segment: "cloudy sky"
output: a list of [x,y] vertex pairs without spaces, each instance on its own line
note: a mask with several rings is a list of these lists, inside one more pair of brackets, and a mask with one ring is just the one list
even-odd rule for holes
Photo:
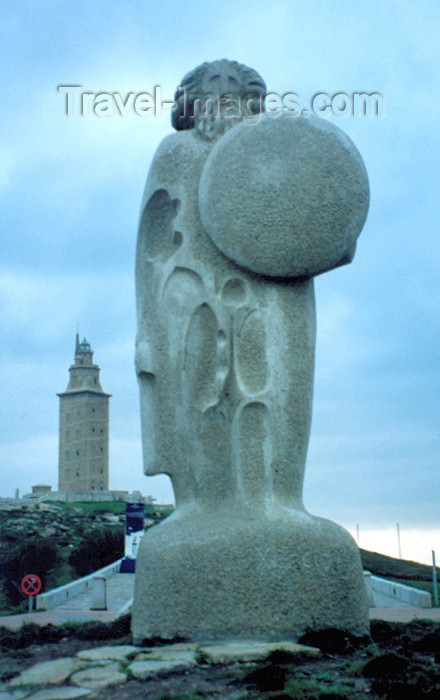
[[17,486],[24,494],[38,481],[57,485],[58,393],[66,388],[77,328],[92,343],[105,391],[111,392],[111,487],[152,493],[159,501],[170,502],[173,496],[166,477],[145,478],[142,472],[137,388],[133,368],[135,313],[133,271],[138,209],[148,166],[161,139],[171,131],[169,116],[129,116],[66,115],[66,96],[57,91],[58,85],[75,85],[90,93],[152,92],[157,84],[170,100],[182,75],[203,61],[227,57],[257,68],[273,93],[295,92],[306,108],[315,94],[381,93],[386,108],[383,118],[328,117],[351,137],[364,157],[371,184],[371,207],[354,263],[317,279],[318,332],[314,414],[304,497],[309,510],[360,530],[361,545],[367,545],[367,534],[402,527],[402,551],[417,532],[420,559],[440,544],[439,503],[440,431],[440,255],[438,217],[439,185],[439,110],[437,102],[439,64],[440,8],[437,0],[400,3],[370,0],[221,1],[154,2],[138,0],[83,2],[4,0],[1,12],[1,100],[0,183],[3,240],[0,273],[2,397],[1,405],[0,496],[12,496]]

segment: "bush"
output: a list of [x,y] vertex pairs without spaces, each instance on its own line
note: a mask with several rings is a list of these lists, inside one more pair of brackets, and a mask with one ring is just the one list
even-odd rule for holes
[[95,528],[84,535],[83,539],[69,557],[69,563],[74,569],[78,577],[85,576],[105,566],[122,557],[124,553],[124,534],[122,528],[113,529]]
[[50,538],[41,538],[30,543],[16,544],[4,552],[0,560],[0,582],[2,586],[3,600],[7,602],[7,607],[18,606],[23,600],[23,594],[20,589],[21,579],[27,574],[35,574],[41,578],[44,590],[47,586],[47,579],[59,565],[62,559],[57,543]]

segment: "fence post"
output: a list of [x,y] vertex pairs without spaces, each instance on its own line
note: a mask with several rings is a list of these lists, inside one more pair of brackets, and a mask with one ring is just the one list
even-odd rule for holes
[[92,602],[90,608],[92,610],[107,610],[107,601],[106,578],[103,576],[97,576],[93,578],[92,598]]
[[432,550],[432,568],[433,588],[433,592],[434,606],[438,606],[439,602],[438,589],[438,583],[437,578],[436,563],[435,552],[436,551]]

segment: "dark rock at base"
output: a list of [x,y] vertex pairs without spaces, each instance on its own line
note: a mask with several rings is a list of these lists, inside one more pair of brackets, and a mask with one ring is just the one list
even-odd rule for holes
[[308,662],[309,661],[314,659],[319,660],[319,654],[315,657],[311,657],[310,654],[293,653],[284,649],[277,649],[269,654],[267,657],[267,661],[272,664],[284,666],[293,665],[297,665],[303,663],[306,658]]
[[275,664],[266,664],[258,668],[245,675],[238,683],[243,685],[256,687],[259,691],[264,692],[282,690],[285,685],[287,672],[283,667]]
[[368,644],[370,640],[368,636],[355,636],[343,630],[332,628],[328,628],[320,630],[307,632],[299,638],[298,642],[305,645],[317,647],[321,649],[324,653],[333,654],[340,654],[349,653],[363,645]]
[[440,652],[440,629],[428,633],[414,643],[414,649],[420,652],[434,652],[436,656],[436,660],[438,659]]
[[408,659],[393,653],[386,653],[371,660],[366,663],[362,670],[362,675],[371,678],[382,679],[395,678],[405,674],[408,664]]

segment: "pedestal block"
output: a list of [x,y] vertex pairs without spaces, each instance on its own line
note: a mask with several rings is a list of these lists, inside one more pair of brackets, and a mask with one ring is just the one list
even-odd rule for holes
[[369,625],[367,600],[358,548],[349,534],[335,523],[292,509],[283,509],[278,513],[177,513],[157,527],[150,529],[141,542],[138,564],[143,576],[136,579],[133,629],[135,644],[153,635],[168,638],[181,636],[196,640],[224,638],[284,639],[295,640],[308,629],[335,627],[360,635],[368,634]]

